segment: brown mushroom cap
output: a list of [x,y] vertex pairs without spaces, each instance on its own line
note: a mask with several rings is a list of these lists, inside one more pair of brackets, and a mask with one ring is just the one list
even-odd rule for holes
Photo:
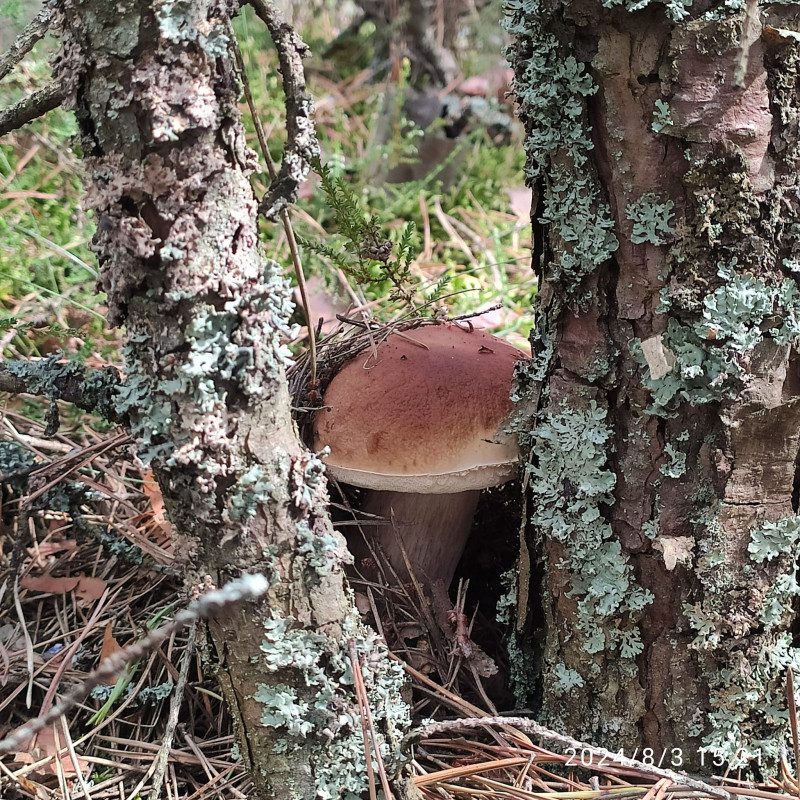
[[477,330],[466,330],[454,324],[440,324],[392,334],[377,347],[377,359],[369,349],[343,366],[324,393],[324,408],[317,413],[314,424],[314,448],[330,447],[331,452],[326,461],[330,473],[343,482],[372,489],[438,494],[478,489],[503,483],[513,476],[518,458],[517,439],[501,431],[512,408],[510,397],[514,364],[524,356],[509,343]]

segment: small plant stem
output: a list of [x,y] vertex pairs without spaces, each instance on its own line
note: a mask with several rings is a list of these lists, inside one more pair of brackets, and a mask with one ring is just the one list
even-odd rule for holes
[[[307,326],[311,366],[310,385],[315,386],[317,378],[317,354],[315,330],[311,316],[311,309],[308,299],[304,272],[296,240],[287,209],[280,211],[280,216],[287,239],[299,289]],[[244,62],[232,26],[228,20],[228,32],[232,42],[235,58],[240,75],[245,96],[255,128],[260,147],[271,181],[275,181],[277,175],[275,167],[270,156],[266,136],[260,119],[257,113],[247,77]]]

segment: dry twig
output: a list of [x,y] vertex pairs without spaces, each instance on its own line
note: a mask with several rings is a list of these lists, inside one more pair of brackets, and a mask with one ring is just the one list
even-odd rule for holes
[[127,665],[153,650],[174,633],[197,619],[214,615],[227,605],[257,598],[267,590],[268,584],[264,577],[256,574],[243,576],[214,591],[207,592],[176,615],[172,621],[157,629],[141,640],[115,653],[104,660],[98,668],[88,675],[81,685],[46,712],[26,723],[0,742],[0,753],[11,752],[24,746],[28,739],[54,722],[63,714],[87,698],[93,689],[114,678]]
[[4,78],[24,57],[46,33],[50,26],[55,7],[47,2],[39,13],[16,38],[9,49],[0,58],[0,81]]

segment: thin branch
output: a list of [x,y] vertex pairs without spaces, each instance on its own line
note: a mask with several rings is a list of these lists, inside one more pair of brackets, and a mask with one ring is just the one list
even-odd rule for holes
[[[279,212],[287,239],[301,297],[308,333],[309,346],[311,363],[311,374],[310,385],[315,388],[317,383],[316,373],[317,353],[316,341],[317,337],[313,324],[310,305],[308,298],[304,271],[296,239],[287,208]],[[233,44],[233,49],[245,96],[255,128],[261,151],[267,166],[271,181],[275,181],[277,174],[269,151],[267,139],[259,116],[256,109],[246,72],[244,62],[229,19],[228,28]]]
[[123,381],[119,373],[114,367],[107,367],[101,370],[90,370],[75,362],[61,360],[58,353],[43,359],[29,362],[11,361],[0,364],[0,391],[16,394],[29,394],[48,397],[54,406],[57,399],[72,403],[84,410],[96,412],[111,422],[125,425],[127,418],[116,411],[116,394]]
[[487,716],[474,718],[439,721],[424,725],[405,738],[404,747],[413,742],[440,733],[454,730],[479,728],[492,725],[513,726],[535,736],[560,743],[578,751],[587,751],[599,756],[608,763],[632,768],[659,778],[665,778],[679,784],[725,800],[731,800],[731,795],[725,789],[691,777],[686,774],[653,766],[597,746],[591,745],[547,728],[531,719],[522,717]]
[[20,128],[61,105],[63,97],[62,90],[59,84],[52,82],[42,89],[32,93],[11,106],[0,112],[0,136]]
[[141,658],[158,647],[177,631],[201,618],[213,616],[228,605],[246,600],[253,600],[266,592],[269,586],[266,578],[258,574],[248,574],[230,582],[220,589],[209,591],[188,605],[184,610],[177,613],[172,621],[153,631],[144,638],[116,652],[102,661],[99,667],[87,676],[83,683],[44,713],[26,723],[4,739],[0,740],[0,754],[16,751],[26,746],[30,737],[47,727],[72,708],[86,699],[95,687],[108,683],[128,664]]
[[285,96],[287,140],[280,168],[277,176],[259,207],[259,212],[270,220],[296,201],[299,188],[309,171],[311,159],[320,154],[312,119],[313,103],[306,89],[302,58],[310,53],[308,48],[291,26],[284,21],[272,0],[249,0],[256,14],[267,26],[277,51]]
[[[362,737],[367,774],[370,800],[376,800],[377,795],[370,741],[370,734],[366,715],[369,708],[369,702],[365,695],[366,694],[361,669],[361,664],[354,639],[348,639],[349,652],[355,693],[359,706],[359,714],[362,730]],[[380,750],[375,752],[380,758]]]
[[[167,722],[161,746],[151,768],[148,773],[152,772],[152,786],[150,800],[160,800],[172,746],[179,721],[179,715],[188,680],[189,667],[195,652],[197,625],[196,621],[189,626],[187,642],[181,660],[179,674],[172,698]],[[147,781],[149,775],[145,775],[129,796],[136,796]]]
[[46,4],[39,13],[16,38],[9,49],[0,58],[0,81],[4,78],[24,57],[45,34],[50,26],[53,14],[55,10],[54,6]]

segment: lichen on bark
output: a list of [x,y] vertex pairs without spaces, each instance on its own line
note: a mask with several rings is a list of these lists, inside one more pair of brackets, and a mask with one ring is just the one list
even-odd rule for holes
[[[556,503],[534,483],[533,507],[558,508],[556,515],[533,514],[544,570],[545,654],[542,709],[548,723],[608,747],[681,748],[687,767],[714,769],[699,753],[707,746],[730,766],[739,746],[773,759],[786,732],[778,689],[785,666],[798,663],[789,628],[797,614],[796,560],[755,562],[747,550],[752,537],[766,526],[794,524],[800,421],[798,366],[797,180],[798,126],[796,8],[775,4],[760,14],[753,2],[707,7],[689,3],[508,0],[509,28],[518,38],[511,52],[529,159],[527,173],[541,199],[534,211],[534,265],[541,277],[533,365],[520,392],[536,474],[545,474]],[[587,608],[568,600],[594,577],[590,566],[573,557],[576,539],[560,543],[581,493],[565,465],[542,460],[554,421],[587,412],[587,402],[606,413],[609,435],[593,456],[597,474],[613,477],[594,524],[605,525],[631,571],[630,592],[651,592],[654,601],[632,618],[622,607],[594,618],[609,642],[614,632],[638,624],[643,651],[628,661],[628,681],[619,681],[618,653],[609,646],[589,659],[579,646]],[[612,221],[601,229],[619,242],[586,270],[564,271],[564,255],[576,252],[547,208],[553,185],[583,192],[584,202],[569,207],[584,218],[570,223],[573,230],[597,230],[597,219]],[[553,110],[536,98],[559,99]],[[538,69],[557,58],[560,69]]]
[[[55,69],[78,120],[87,176],[87,201],[99,223],[93,244],[101,265],[100,285],[107,292],[110,322],[126,325],[126,382],[119,391],[120,406],[129,419],[142,456],[155,470],[171,520],[180,534],[188,585],[222,582],[248,570],[266,575],[270,587],[263,601],[223,613],[209,622],[209,651],[236,722],[238,749],[251,770],[258,797],[304,798],[359,794],[366,786],[366,775],[352,766],[364,758],[355,695],[347,680],[349,638],[356,642],[388,763],[397,756],[396,734],[406,718],[397,670],[388,664],[381,646],[354,618],[341,567],[345,551],[327,516],[327,494],[319,461],[305,451],[294,436],[284,372],[287,356],[280,337],[288,331],[289,293],[277,264],[264,258],[258,243],[257,204],[248,178],[257,161],[247,147],[237,107],[238,89],[230,56],[229,21],[236,4],[220,0],[180,3],[169,0],[139,0],[119,7],[104,0],[65,0],[58,14],[63,46]],[[279,624],[292,652],[277,661],[269,642]],[[319,665],[312,681],[307,664]]]

